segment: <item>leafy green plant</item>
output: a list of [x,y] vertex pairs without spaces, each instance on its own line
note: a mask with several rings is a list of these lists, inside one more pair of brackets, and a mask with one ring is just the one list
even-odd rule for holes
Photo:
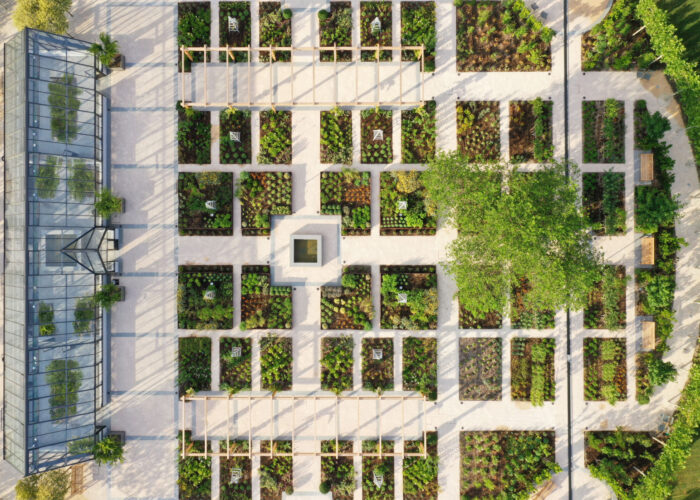
[[70,197],[73,201],[81,202],[92,197],[95,191],[95,171],[94,166],[88,165],[84,159],[73,159],[68,169],[68,176],[67,184]]
[[[205,172],[193,173],[187,172],[178,174],[178,229],[180,235],[233,235],[233,230],[233,174],[224,172]],[[214,209],[206,203],[211,201],[215,203]]]
[[268,266],[243,266],[242,273],[241,306],[241,329],[269,328],[278,329],[290,329],[292,325],[292,289],[288,286],[270,286],[270,270]]
[[[394,457],[363,456],[362,461],[362,495],[364,500],[393,500],[395,495],[394,488]],[[393,441],[382,441],[381,444],[377,441],[370,440],[368,441],[362,441],[362,451],[372,453],[393,453],[394,445]],[[380,476],[383,478],[379,486],[375,481],[375,476]]]
[[403,474],[403,488],[405,500],[437,500],[438,496],[438,468],[439,462],[437,454],[437,445],[438,437],[437,432],[427,432],[425,438],[425,444],[423,440],[415,441],[406,441],[404,445],[405,451],[409,453],[422,453],[427,450],[427,457],[408,457],[404,458]]
[[586,400],[598,401],[605,400],[614,405],[618,401],[626,398],[625,345],[624,339],[609,338],[605,339],[593,338],[585,338],[584,343],[584,392]]
[[630,278],[625,275],[624,266],[604,266],[601,279],[589,297],[589,303],[584,310],[584,324],[585,328],[593,329],[600,328],[612,330],[618,330],[625,327],[626,321],[625,301],[626,293],[626,286]]
[[23,478],[15,485],[15,494],[17,500],[64,500],[70,489],[70,472],[66,469],[57,469],[35,474]]
[[327,111],[321,111],[321,162],[325,163],[344,164],[348,165],[352,163],[352,117],[350,111],[341,109],[337,107]]
[[321,213],[328,215],[341,215],[342,235],[369,235],[371,231],[371,216],[370,205],[371,201],[370,182],[371,172],[361,172],[345,167],[341,172],[322,172],[320,181],[321,185]]
[[[252,160],[251,147],[251,112],[248,110],[235,110],[230,108],[220,112],[220,162],[226,164],[250,164]],[[239,140],[231,139],[231,132],[239,134]]]
[[[362,363],[362,381],[364,389],[374,391],[380,393],[388,390],[392,390],[394,386],[393,373],[393,339],[387,338],[364,338],[362,341],[361,351]],[[381,359],[375,359],[374,352],[381,349]]]
[[108,310],[117,302],[122,301],[122,288],[110,282],[109,282],[102,285],[99,291],[95,292],[94,299],[95,304]]
[[119,54],[119,46],[117,41],[112,39],[107,33],[101,32],[99,35],[99,42],[93,43],[88,50],[105,66],[111,66],[115,59]]
[[56,359],[49,362],[46,371],[46,382],[50,387],[50,395],[49,402],[51,419],[62,419],[70,417],[77,414],[77,405],[79,401],[79,391],[82,383],[83,375],[79,362],[73,359]]
[[353,386],[353,375],[352,371],[354,362],[353,355],[353,349],[354,343],[351,336],[344,336],[340,337],[327,337],[322,339],[321,376],[321,387],[325,390],[330,390],[338,394],[344,391],[352,390]]
[[[377,108],[361,110],[361,163],[370,164],[391,163],[393,160],[392,137],[392,111]],[[381,131],[383,136],[375,138],[375,130]]]
[[[252,497],[252,468],[251,459],[246,456],[231,456],[230,458],[220,457],[220,487],[219,496],[220,500],[240,500]],[[226,452],[228,444],[228,450],[232,453],[249,453],[249,444],[247,440],[219,441],[220,450]],[[236,481],[231,481],[233,469],[239,469],[241,473],[240,478]]]
[[35,181],[35,188],[38,196],[43,199],[50,199],[55,197],[57,189],[60,183],[59,170],[61,164],[61,160],[59,157],[50,155],[45,157],[43,162],[38,167],[38,172]]
[[635,101],[634,114],[635,142],[635,148],[644,150],[648,150],[658,146],[665,133],[670,130],[670,121],[657,110],[653,115],[647,111],[646,101],[642,100]]
[[[348,47],[352,46],[352,10],[350,2],[332,2],[330,5],[330,10],[321,10],[318,12],[319,22],[319,38],[321,47]],[[332,62],[335,60],[339,62],[349,62],[352,58],[352,51],[345,50],[337,51],[337,56],[333,51],[327,50],[325,51],[320,51],[320,60],[324,62]]]
[[511,341],[511,392],[513,400],[528,400],[535,406],[542,406],[545,401],[553,401],[555,394],[554,363],[555,340],[551,338],[534,339],[530,338],[516,338]]
[[[211,457],[196,457],[188,456],[184,458],[179,455],[178,462],[178,477],[177,481],[179,489],[179,498],[194,500],[205,500],[211,498]],[[204,441],[191,441],[191,431],[185,431],[184,437],[181,431],[178,436],[178,445],[184,438],[185,443],[185,449],[191,452],[204,452]],[[211,450],[210,444],[207,448]]]
[[[362,47],[377,46],[392,46],[392,2],[388,1],[364,1],[360,3],[360,39]],[[361,61],[391,61],[393,57],[391,50],[364,50],[361,53]],[[378,30],[373,27],[372,22],[378,18],[381,24]]]
[[40,336],[50,336],[56,333],[56,326],[53,321],[54,321],[54,311],[52,305],[44,302],[39,302],[39,309],[38,314],[39,330]]
[[[178,5],[178,32],[177,39],[178,47],[196,47],[211,46],[210,30],[211,18],[210,3],[198,2],[180,2]],[[178,65],[179,71],[190,72],[192,62],[204,62],[204,53],[195,51],[190,53],[192,57],[192,61],[187,57],[178,56]],[[210,60],[210,56],[207,52],[207,60]],[[184,58],[184,68],[182,65]]]
[[50,108],[50,125],[53,137],[56,141],[70,143],[74,142],[77,138],[80,127],[78,123],[78,112],[81,103],[79,98],[82,92],[76,81],[75,75],[66,72],[63,76],[57,77],[52,77],[48,87],[49,92],[48,101]]
[[290,172],[242,172],[240,176],[240,183],[235,193],[241,200],[242,232],[244,236],[269,235],[270,231],[270,215],[290,215],[292,211],[292,177]]
[[244,390],[250,390],[252,382],[251,375],[251,339],[221,337],[219,341],[220,362],[220,389],[227,391],[231,394]]
[[457,134],[458,150],[471,162],[494,161],[500,158],[500,109],[498,101],[461,101],[456,103],[457,121]]
[[123,444],[119,438],[113,435],[109,435],[95,443],[92,451],[96,463],[99,465],[107,464],[108,465],[113,465],[124,462],[123,449]]
[[178,316],[178,327],[186,329],[229,329],[233,327],[233,285],[232,266],[180,266],[178,272],[178,290],[177,294]]
[[401,171],[381,172],[380,177],[380,213],[381,217],[380,234],[385,235],[408,235],[413,234],[434,235],[437,227],[436,208],[429,197],[422,181],[422,172],[415,171]]
[[[291,111],[283,111],[267,110],[260,112],[260,150],[257,159],[258,163],[267,164],[290,164],[292,159],[292,139],[291,135],[292,119],[292,115]],[[271,2],[261,3],[261,8],[265,5]]]
[[177,378],[180,396],[190,393],[211,389],[211,339],[206,337],[182,337],[178,339],[178,374]]
[[[401,112],[402,134],[402,163],[423,163],[433,158],[435,154],[436,146],[436,105],[435,101],[427,101],[423,106],[409,110],[405,110]],[[425,5],[433,4],[430,2],[426,2]],[[403,3],[402,8],[407,4]]]
[[[331,492],[335,500],[344,500],[351,499],[355,488],[353,458],[346,456],[323,456],[321,459],[321,469],[322,481],[320,487],[321,494]],[[323,440],[321,443],[321,453],[336,453],[336,440]],[[340,453],[350,453],[354,450],[352,441],[337,441],[337,451]]]
[[660,226],[671,226],[676,218],[682,206],[677,195],[673,196],[667,191],[655,186],[640,185],[635,187],[635,227],[638,231],[649,234],[658,232]]
[[343,269],[342,287],[324,286],[321,291],[321,328],[334,330],[347,329],[358,329],[371,330],[371,321],[374,315],[371,297],[371,274],[368,267],[358,266],[348,266]]
[[583,110],[583,133],[584,163],[624,163],[625,153],[624,137],[625,133],[625,123],[624,102],[613,99],[608,99],[604,101],[586,101],[582,102]]
[[[291,47],[292,41],[292,11],[289,9],[281,9],[281,2],[262,2],[259,6],[259,24],[260,28],[259,43],[260,47]],[[287,51],[273,50],[273,62],[287,62],[291,61],[291,51]],[[269,62],[270,53],[266,52],[260,52],[260,62]]]
[[[434,266],[381,266],[380,270],[382,282],[381,287],[381,327],[388,329],[419,330],[427,330],[437,328],[438,299],[437,294],[437,278]],[[402,302],[403,297],[398,294],[405,295],[406,302]]]
[[278,337],[270,335],[260,339],[261,359],[260,361],[261,367],[262,389],[274,392],[289,390],[292,388],[292,338]]
[[432,338],[406,337],[403,342],[403,373],[402,377],[404,390],[416,390],[431,400],[437,399],[437,340]]
[[95,205],[95,209],[98,215],[103,218],[109,218],[112,214],[121,212],[123,200],[121,198],[114,196],[109,188],[103,188],[97,195]]
[[274,456],[262,456],[260,462],[260,478],[261,498],[265,500],[276,499],[280,499],[283,491],[288,495],[293,494],[293,460],[292,456],[279,456],[274,453],[291,453],[293,444],[291,441],[274,441],[271,448],[268,440],[261,442],[261,451],[265,453],[272,453]]
[[74,312],[73,330],[77,334],[88,333],[92,327],[92,322],[95,318],[95,307],[96,305],[93,297],[83,297],[76,300]]
[[[435,70],[436,31],[435,1],[428,1],[426,2],[402,2],[401,7],[401,46],[424,46],[425,50],[423,71],[432,72]],[[420,61],[420,51],[412,50],[402,50],[402,61]]]
[[211,143],[211,132],[210,111],[198,111],[191,108],[183,108],[178,100],[176,108],[178,113],[178,129],[177,133],[178,143],[178,163],[205,164],[210,163]]
[[[219,46],[240,47],[249,47],[251,44],[251,14],[249,1],[223,1],[219,3]],[[237,62],[248,62],[248,53],[243,51],[233,51],[230,61]],[[238,30],[229,30],[229,17],[236,19],[238,23]],[[226,62],[227,57],[226,53],[219,52],[219,58],[220,62]]]

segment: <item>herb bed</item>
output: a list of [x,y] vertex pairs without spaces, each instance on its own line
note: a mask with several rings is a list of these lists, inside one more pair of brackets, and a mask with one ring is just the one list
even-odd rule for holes
[[401,112],[402,136],[402,163],[425,163],[434,158],[436,149],[436,105],[435,101],[427,101],[423,106]]
[[555,340],[551,338],[516,338],[511,341],[511,389],[512,399],[516,401],[531,401],[534,406],[542,406],[545,401],[555,401],[554,356]]
[[178,142],[178,162],[181,164],[209,164],[211,161],[211,134],[210,111],[197,111],[191,108],[183,108],[178,100],[177,106],[178,118],[178,130],[177,134]]
[[433,338],[406,337],[403,342],[403,390],[418,391],[432,401],[437,400],[437,340]]
[[[211,20],[211,11],[209,2],[182,2],[178,4],[178,28],[177,43],[178,47],[196,47],[211,46],[210,28]],[[182,65],[183,58],[178,49],[178,71],[191,72],[191,63],[204,62],[204,52],[191,52],[192,62],[188,57],[184,56],[184,69]],[[210,61],[210,54],[206,53],[207,61]]]
[[628,281],[624,266],[605,266],[601,280],[589,296],[589,304],[584,310],[584,327],[590,329],[603,329],[618,330],[625,327],[626,321],[626,285]]
[[[259,47],[291,47],[292,41],[292,11],[289,9],[281,9],[281,2],[261,2],[259,5]],[[273,62],[291,62],[291,53],[289,50],[285,51],[275,50],[273,54]],[[270,55],[269,52],[260,51],[259,58],[261,62],[269,62]]]
[[[330,4],[330,11],[325,10],[319,11],[319,35],[320,47],[348,47],[352,46],[352,11],[351,2],[341,1],[332,1]],[[334,51],[320,51],[320,61],[325,62],[333,62],[335,58],[339,62],[350,62],[352,59],[352,51],[337,51],[337,56],[334,55]]]
[[626,215],[624,205],[624,174],[610,171],[602,173],[583,173],[583,205],[592,223],[594,232],[598,235],[615,235],[624,234],[626,227]]
[[232,173],[208,172],[200,173],[179,173],[178,178],[178,227],[180,235],[205,235],[209,236],[233,234],[233,177]]
[[220,112],[220,162],[223,164],[250,164],[252,159],[251,136],[251,115],[250,111],[244,110],[232,110],[228,109]]
[[[394,457],[362,456],[362,496],[363,500],[393,500],[395,495],[394,490]],[[394,449],[394,441],[382,441],[380,449],[379,441],[369,440],[362,442],[362,448],[364,452],[379,453],[381,448],[381,453],[393,453]],[[381,486],[377,486],[375,479],[376,476],[382,476]]]
[[241,199],[242,232],[243,236],[256,236],[269,235],[271,226],[270,216],[275,215],[290,215],[292,211],[292,177],[290,172],[242,172],[240,178],[240,186],[235,194]]
[[624,339],[610,338],[605,339],[593,338],[584,338],[584,400],[589,401],[607,401],[613,405],[619,400],[626,400],[626,361],[625,356],[626,348]]
[[392,135],[392,111],[382,109],[374,108],[362,110],[361,115],[361,163],[372,164],[387,164],[393,162]]
[[243,266],[241,278],[241,330],[256,329],[290,329],[292,325],[292,289],[288,286],[271,286],[270,277],[270,270],[268,266]]
[[331,286],[325,286],[321,288],[321,329],[344,330],[350,329],[359,330],[370,330],[372,326],[373,310],[371,294],[371,272],[369,266],[348,266],[343,269],[341,281],[341,287]]
[[260,353],[261,375],[262,381],[261,385],[263,390],[268,390],[274,393],[281,391],[292,390],[292,373],[293,369],[292,344],[292,339],[288,337],[279,337],[270,335],[260,338]]
[[[211,481],[212,469],[211,464],[212,460],[211,457],[195,457],[189,456],[183,459],[178,452],[178,495],[180,499],[195,500],[209,500],[211,497]],[[197,452],[202,453],[205,449],[205,441],[191,441],[191,431],[185,431],[185,447],[188,452]],[[178,435],[178,445],[182,446],[183,435],[181,431]],[[211,451],[211,444],[207,443],[207,448]]]
[[[257,159],[258,163],[265,164],[291,164],[292,158],[292,111],[283,111],[267,110],[260,112],[260,150]],[[268,3],[264,3],[260,6],[266,5]]]
[[457,70],[461,72],[474,71],[551,71],[551,41],[555,32],[544,25],[535,17],[522,0],[506,0],[502,2],[471,2],[457,0]]
[[180,337],[178,341],[178,378],[179,396],[183,396],[187,393],[207,390],[211,390],[211,339],[203,337]]
[[380,235],[435,235],[437,225],[436,208],[427,196],[427,192],[421,181],[422,172],[415,171],[393,171],[380,173],[380,214],[381,218]]
[[344,391],[348,391],[353,389],[353,367],[354,361],[353,354],[354,342],[351,336],[343,336],[339,337],[326,337],[322,338],[321,349],[321,388],[339,394]]
[[553,160],[552,125],[553,103],[539,98],[532,101],[510,101],[509,148],[512,161],[517,162],[545,162]]
[[501,400],[502,370],[502,342],[500,338],[460,338],[459,343],[459,390],[460,400]]
[[438,441],[438,434],[434,431],[426,432],[426,440],[404,441],[404,449],[406,453],[421,453],[427,448],[427,458],[417,457],[404,457],[403,476],[403,500],[437,500],[439,491],[438,478],[438,468],[439,462],[437,445]]
[[[219,3],[219,47],[249,47],[251,44],[251,22],[250,1],[222,2]],[[248,53],[240,51],[232,51],[233,62],[248,62]],[[237,21],[237,31],[233,25],[229,30],[229,16]],[[227,57],[226,53],[219,52],[219,62],[226,62]]]
[[471,161],[497,161],[500,157],[500,109],[498,101],[462,101],[456,103],[457,117],[457,139],[459,151]]
[[554,328],[554,317],[555,315],[553,311],[540,311],[529,308],[526,303],[526,295],[533,288],[527,279],[522,279],[519,286],[514,287],[512,296],[511,311],[511,324],[512,328],[523,329],[545,329]]
[[[354,465],[353,457],[343,456],[336,457],[328,456],[321,457],[321,484],[320,489],[321,493],[331,492],[333,500],[352,500],[355,488]],[[321,453],[353,453],[353,441],[338,441],[336,446],[336,440],[321,440]]]
[[[437,278],[435,266],[380,266],[381,282],[381,328],[388,329],[415,330],[429,330],[437,328],[438,297],[437,292]],[[402,302],[405,297],[405,303]]]
[[270,447],[270,441],[261,441],[260,446],[263,453],[272,453],[273,457],[263,456],[260,459],[260,494],[261,500],[281,500],[283,492],[289,495],[293,494],[293,457],[289,456],[275,456],[274,453],[291,453],[293,444],[292,441],[285,441],[277,440],[272,442],[272,447]]
[[[366,47],[371,46],[392,46],[392,1],[368,1],[366,2],[360,2],[360,27],[361,45]],[[392,50],[363,50],[361,53],[361,60],[367,62],[377,61],[377,51],[379,61],[392,61],[393,55]],[[375,19],[378,19],[380,23],[379,29],[375,29],[372,24]]]
[[613,99],[608,99],[604,101],[586,101],[582,102],[583,110],[583,163],[625,163],[625,146],[624,142],[625,130],[625,117],[624,102]]
[[352,115],[350,111],[341,109],[337,107],[327,111],[322,111],[320,115],[321,119],[321,128],[320,149],[321,163],[340,164],[350,165],[352,161],[353,148],[352,141]]
[[[220,491],[219,496],[220,500],[240,500],[246,498],[252,498],[252,470],[251,459],[247,457],[235,457],[227,458],[222,456],[220,459]],[[228,450],[232,453],[249,453],[249,445],[248,441],[242,440],[233,440],[229,442]],[[226,441],[220,441],[220,449],[223,453],[227,451]],[[233,470],[238,468],[236,476],[240,475],[237,481],[233,480]]]
[[185,329],[229,329],[233,327],[233,271],[232,266],[178,266],[178,292],[177,296],[178,310],[178,327]]
[[342,236],[358,236],[371,235],[371,197],[370,182],[371,174],[367,171],[361,172],[345,169],[341,172],[321,172],[321,215],[341,215]]
[[251,343],[251,339],[245,338],[233,338],[221,337],[219,341],[220,349],[220,390],[228,391],[231,395],[240,391],[251,390],[252,383],[251,374],[251,356],[252,350]]
[[[362,360],[362,380],[364,389],[380,393],[394,389],[394,365],[393,358],[394,354],[393,339],[389,338],[366,338],[362,340],[361,352]],[[375,359],[377,352],[381,350],[381,359]]]
[[465,329],[500,329],[502,326],[502,314],[494,311],[486,313],[483,318],[476,317],[463,306],[460,303],[459,310],[459,320],[460,328]]
[[[421,71],[431,72],[435,71],[435,53],[437,37],[435,24],[436,24],[435,1],[415,2],[401,2],[401,46],[418,46],[422,45],[425,47],[424,60],[424,66]],[[420,61],[420,52],[412,50],[402,50],[402,60],[409,62]]]

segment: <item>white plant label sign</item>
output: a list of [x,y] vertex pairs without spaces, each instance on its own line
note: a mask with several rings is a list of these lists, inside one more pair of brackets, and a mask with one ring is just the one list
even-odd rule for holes
[[372,355],[374,360],[382,360],[383,358],[383,350],[381,349],[372,349]]
[[241,135],[239,131],[230,131],[229,134],[229,139],[234,142],[241,142]]
[[400,200],[397,202],[397,206],[398,210],[407,210],[408,206],[408,204],[406,200]]
[[240,480],[242,477],[242,470],[239,468],[232,468],[231,473],[230,484],[238,484]]
[[232,357],[237,358],[241,357],[242,353],[242,348],[239,346],[233,346],[231,351]]
[[204,299],[207,300],[213,300],[216,298],[216,294],[215,290],[207,290],[204,295]]
[[371,22],[370,26],[373,34],[379,33],[381,30],[381,22],[379,18],[375,17]]
[[406,304],[407,302],[407,293],[398,293],[397,296],[397,302],[401,304]]
[[205,201],[205,207],[210,210],[216,210],[217,208],[217,202],[214,200],[209,200]]
[[228,28],[229,32],[239,32],[239,21],[234,17],[228,16]]
[[376,141],[383,141],[384,139],[383,134],[383,130],[382,130],[377,129],[373,130],[373,140]]
[[382,487],[384,483],[384,478],[383,474],[373,471],[373,482],[377,488],[382,488]]

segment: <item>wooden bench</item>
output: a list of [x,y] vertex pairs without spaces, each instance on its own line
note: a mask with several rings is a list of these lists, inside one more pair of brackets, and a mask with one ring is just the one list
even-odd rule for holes
[[654,180],[654,157],[652,153],[640,153],[640,180],[643,182],[649,182]]
[[646,236],[641,238],[641,265],[655,265],[655,238],[652,236]]
[[650,351],[654,349],[656,341],[655,336],[655,321],[642,321],[642,349],[645,351]]

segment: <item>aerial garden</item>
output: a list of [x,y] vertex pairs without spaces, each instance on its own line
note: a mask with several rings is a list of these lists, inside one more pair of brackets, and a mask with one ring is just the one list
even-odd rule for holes
[[292,289],[288,286],[272,286],[270,280],[270,270],[268,266],[243,266],[241,278],[241,330],[258,329],[290,329],[292,325]]
[[[229,2],[223,1],[219,3],[219,46],[224,47],[249,47],[251,44],[251,19],[250,2],[246,1],[241,1]],[[241,51],[233,51],[228,58],[230,62],[248,62],[248,53]],[[227,53],[219,52],[219,61],[224,63],[227,59]]]
[[434,235],[437,227],[436,210],[427,193],[421,181],[422,173],[416,170],[409,171],[393,171],[380,173],[380,214],[381,218],[380,235]]
[[[292,10],[288,8],[282,8],[281,2],[261,2],[259,5],[259,46],[272,48],[279,47],[290,47],[292,43]],[[287,62],[291,61],[291,51],[285,51],[273,50],[271,51],[261,51],[259,56],[260,62],[269,62],[272,56],[272,62]]]
[[555,340],[551,338],[516,338],[511,341],[511,396],[514,401],[529,401],[535,406],[542,406],[545,401],[554,401],[555,382],[554,377],[554,356]]
[[219,116],[220,126],[220,162],[223,164],[250,164],[252,159],[251,138],[251,112],[247,110],[233,110],[229,108],[220,112]]
[[320,180],[321,186],[321,215],[341,215],[341,227],[343,236],[365,236],[371,234],[371,192],[370,185],[371,173],[366,171],[362,172],[346,168],[339,172],[321,172]]
[[178,327],[185,329],[229,329],[233,327],[233,271],[232,266],[219,265],[221,266],[179,266],[178,275],[177,307],[178,313]]
[[459,152],[471,161],[494,161],[500,158],[500,109],[498,101],[464,101],[456,103],[457,119],[457,140]]
[[178,229],[180,235],[205,235],[209,236],[220,235],[233,235],[233,173],[203,172],[201,173],[178,173]]
[[240,181],[235,194],[241,201],[242,235],[247,236],[261,236],[270,234],[271,220],[271,215],[290,215],[292,211],[292,176],[290,172],[241,172]]
[[415,330],[432,330],[437,328],[437,313],[438,307],[436,266],[380,266],[381,281],[381,328],[388,329]]
[[498,338],[460,338],[459,343],[459,394],[460,400],[480,400],[484,401],[501,399],[502,365],[502,340]]
[[348,266],[343,269],[340,287],[334,286],[324,286],[321,290],[321,328],[335,330],[351,329],[358,330],[371,330],[371,321],[374,315],[371,294],[371,274],[369,266]]
[[[392,46],[392,1],[362,1],[360,4],[360,43],[362,47],[375,46]],[[378,61],[391,61],[393,57],[391,50],[363,50],[361,53],[361,60],[369,62]]]
[[517,163],[530,162],[543,163],[553,158],[552,130],[552,123],[553,101],[546,101],[539,98],[532,101],[510,101],[510,121],[509,136],[510,160]]

